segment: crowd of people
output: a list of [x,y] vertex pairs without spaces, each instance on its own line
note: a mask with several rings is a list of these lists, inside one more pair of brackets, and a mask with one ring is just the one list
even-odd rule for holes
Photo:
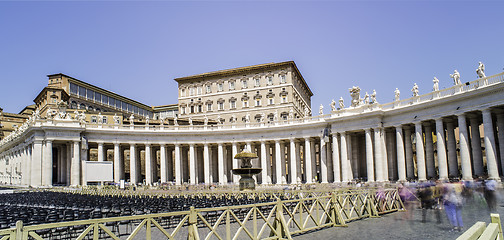
[[[399,185],[399,194],[404,204],[406,211],[402,218],[405,220],[411,220],[414,208],[421,208],[422,212],[422,223],[428,222],[429,215],[434,215],[437,223],[441,225],[443,217],[443,210],[449,222],[452,227],[450,231],[463,231],[464,227],[462,216],[462,209],[467,205],[472,204],[485,205],[490,212],[496,211],[498,194],[496,190],[497,182],[492,179],[478,179],[474,181],[460,181],[457,179],[453,179],[445,182],[438,181],[431,181],[420,183],[408,183]],[[419,201],[420,205],[417,204]]]

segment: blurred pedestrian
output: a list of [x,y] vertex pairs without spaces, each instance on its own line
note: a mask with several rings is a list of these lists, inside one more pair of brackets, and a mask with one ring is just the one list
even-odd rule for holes
[[452,225],[452,229],[449,231],[459,231],[459,232],[463,230],[463,224],[462,217],[461,213],[463,204],[463,199],[461,194],[463,189],[463,185],[456,180],[453,182],[445,185],[444,191],[443,202],[446,213],[450,223]]

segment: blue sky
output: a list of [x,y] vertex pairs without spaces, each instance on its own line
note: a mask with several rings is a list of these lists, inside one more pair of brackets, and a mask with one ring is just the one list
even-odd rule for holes
[[396,87],[401,90],[401,98],[409,97],[414,83],[418,83],[421,95],[432,90],[432,77],[440,79],[440,88],[450,87],[453,81],[449,76],[455,68],[459,70],[463,82],[475,80],[478,60],[485,63],[487,76],[499,73],[504,69],[504,1],[248,1],[156,1],[144,2],[122,1],[62,2],[11,2],[0,1],[0,107],[7,112],[18,112],[25,106],[33,103],[33,99],[47,83],[46,75],[60,72],[149,105],[177,104],[177,86],[174,78],[231,68],[273,62],[294,60],[313,92],[312,108],[316,110],[321,103],[328,110],[330,101],[343,96],[348,106],[350,97],[347,89],[358,85],[364,92],[376,89],[378,102],[384,103],[392,101]]

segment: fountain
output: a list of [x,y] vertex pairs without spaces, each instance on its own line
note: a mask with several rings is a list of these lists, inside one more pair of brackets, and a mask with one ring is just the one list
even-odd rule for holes
[[239,175],[242,177],[239,181],[240,191],[247,190],[255,190],[255,181],[252,176],[258,174],[263,170],[260,168],[253,168],[252,165],[251,160],[259,157],[254,153],[252,153],[245,148],[242,152],[236,154],[234,158],[241,160],[240,168],[232,169],[232,173],[235,175]]

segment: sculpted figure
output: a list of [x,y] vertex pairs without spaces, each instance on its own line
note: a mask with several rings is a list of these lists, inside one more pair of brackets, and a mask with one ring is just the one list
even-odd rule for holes
[[453,78],[454,81],[454,85],[459,85],[461,84],[460,75],[458,71],[456,70],[455,69],[453,74],[450,74],[450,77]]
[[103,118],[100,112],[97,117],[97,120],[99,124],[102,124],[103,122]]
[[40,118],[40,111],[38,108],[34,111],[33,115],[35,120],[41,119]]
[[339,107],[340,109],[344,109],[345,108],[344,103],[344,99],[341,97],[340,96],[339,103]]
[[352,98],[351,105],[351,107],[357,107],[360,103],[360,88],[358,87],[353,86],[349,91]]
[[323,107],[324,109],[323,104],[321,104],[319,108],[319,114],[322,115],[323,115]]
[[222,121],[220,113],[219,115],[218,115],[216,120],[218,124],[222,124]]
[[245,117],[245,121],[246,123],[250,123],[250,115],[248,112]]
[[83,111],[80,115],[79,113],[79,121],[82,123],[86,123],[86,116],[84,112]]
[[294,119],[294,113],[293,109],[290,109],[289,112],[289,119]]
[[266,122],[265,121],[266,116],[264,112],[261,114],[260,122],[262,123]]
[[308,107],[305,107],[304,110],[304,117],[308,117],[309,115],[309,111]]
[[205,114],[204,119],[204,125],[208,125],[208,118]]
[[485,71],[485,67],[483,63],[481,62],[479,62],[479,65],[477,69],[476,68],[476,72],[479,78],[485,78],[486,76],[484,72]]
[[439,91],[439,80],[435,77],[434,76],[433,83],[434,83],[433,86],[433,91]]
[[150,121],[150,117],[148,116],[146,116],[146,118],[145,123],[146,121],[145,125],[149,125]]
[[398,88],[396,88],[394,92],[395,96],[395,101],[399,101],[400,99],[400,92]]
[[174,120],[173,118],[174,122],[174,125],[177,126],[178,126],[178,118],[175,114]]
[[369,104],[370,103],[369,99],[369,95],[366,91],[365,97],[364,95],[363,103],[365,104]]
[[331,104],[331,109],[332,111],[336,111],[336,103],[334,99],[332,99]]
[[188,119],[189,125],[193,126],[191,125],[193,125],[192,117],[189,117]]
[[415,82],[414,85],[411,91],[413,92],[413,96],[415,97],[419,96],[419,93],[418,86]]
[[276,122],[278,121],[278,113],[277,109],[274,113],[273,121]]
[[134,123],[134,116],[132,113],[129,118],[130,124],[131,125],[135,124]]
[[371,103],[378,103],[376,99],[376,92],[374,89],[373,92],[370,97]]
[[233,114],[231,118],[232,119],[232,123],[236,123],[237,119],[235,114]]

